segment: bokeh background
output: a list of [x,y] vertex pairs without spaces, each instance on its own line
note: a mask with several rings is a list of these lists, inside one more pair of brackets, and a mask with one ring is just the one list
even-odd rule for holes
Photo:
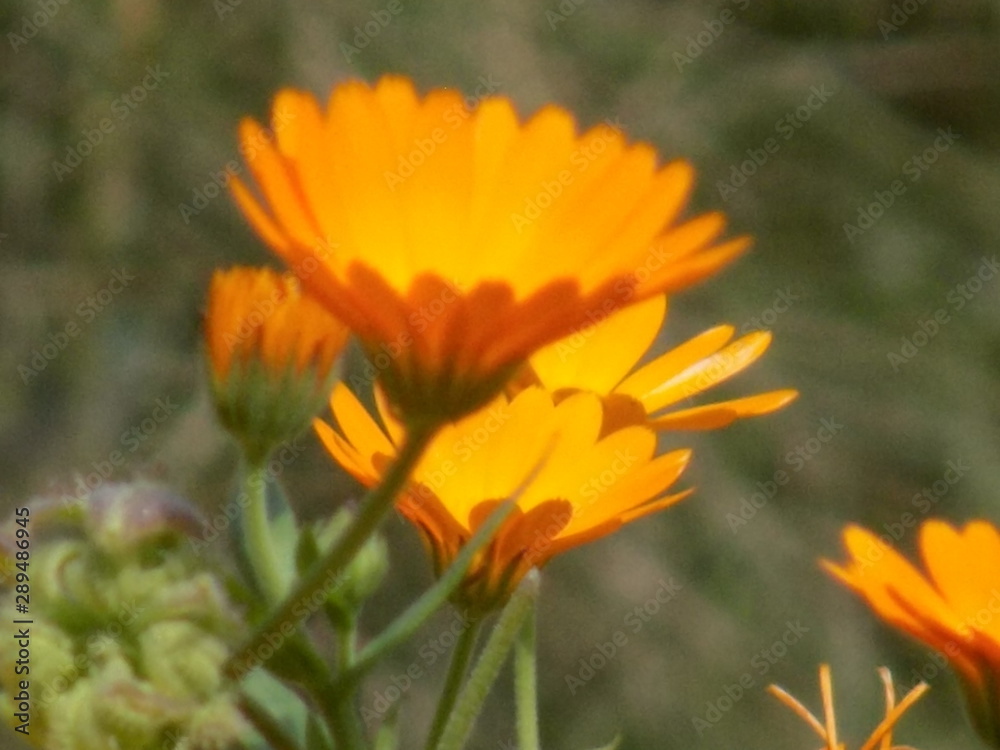
[[[999,519],[1000,274],[989,270],[1000,234],[1000,53],[996,2],[734,0],[702,3],[586,0],[420,3],[415,0],[259,4],[239,0],[6,0],[0,11],[0,507],[5,513],[34,494],[64,491],[119,450],[126,459],[113,475],[167,480],[211,512],[230,498],[236,453],[213,420],[206,393],[198,330],[207,280],[217,265],[274,263],[212,177],[238,156],[234,130],[241,115],[266,116],[273,91],[290,84],[324,95],[336,81],[398,71],[421,86],[490,87],[528,114],[548,101],[569,107],[585,125],[616,117],[629,134],[696,163],[700,179],[692,210],[724,209],[735,231],[755,235],[755,250],[724,274],[674,299],[660,349],[721,321],[775,332],[768,356],[724,390],[733,394],[796,386],[801,399],[782,413],[705,435],[673,434],[665,442],[697,449],[688,478],[699,491],[682,505],[549,565],[540,616],[543,741],[552,750],[595,747],[621,732],[624,748],[807,748],[819,741],[763,689],[773,680],[816,707],[818,664],[832,663],[843,732],[852,747],[877,723],[883,709],[875,667],[888,664],[906,687],[925,668],[933,689],[904,722],[898,739],[925,749],[975,747],[953,677],[935,667],[929,653],[880,625],[862,604],[818,569],[819,556],[841,557],[840,532],[848,521],[892,529],[904,515]],[[305,517],[316,517],[358,493],[308,437],[308,449],[285,476]],[[414,531],[394,520],[389,525],[395,573],[369,609],[369,628],[384,622],[430,580]],[[473,748],[514,747],[509,676],[497,684]],[[403,718],[421,735],[443,677],[440,662],[406,693]],[[444,614],[364,688],[369,703],[408,663],[424,664],[418,649],[448,625]],[[634,633],[624,619],[672,577],[681,591]],[[629,641],[581,687],[566,682],[619,629]],[[781,469],[791,478],[738,526],[741,505]],[[936,482],[943,490],[925,515],[912,498]],[[859,216],[900,182],[891,206]],[[942,484],[951,461],[963,468],[958,481]],[[739,682],[751,685],[735,703],[724,698]],[[912,551],[917,534],[906,528],[898,546]]]

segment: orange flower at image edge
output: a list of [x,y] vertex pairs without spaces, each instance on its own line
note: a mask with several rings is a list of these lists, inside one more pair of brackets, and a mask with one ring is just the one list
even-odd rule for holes
[[[599,397],[582,392],[555,403],[548,392],[533,386],[512,397],[498,396],[487,407],[442,429],[425,452],[396,506],[425,536],[438,574],[446,568],[496,505],[514,495],[533,471],[538,471],[517,497],[517,506],[466,576],[456,600],[465,607],[482,613],[502,604],[526,572],[564,551],[610,534],[625,524],[673,504],[688,494],[663,495],[687,465],[691,453],[683,449],[655,458],[656,434],[645,426],[632,426],[601,436],[602,408]],[[392,416],[384,397],[378,400],[383,429],[342,382],[337,384],[330,404],[340,431],[317,419],[316,432],[333,457],[365,486],[377,485],[403,439],[404,429]]]
[[658,293],[680,290],[714,273],[749,246],[745,237],[716,244],[725,224],[722,214],[712,213],[677,223],[692,186],[693,170],[685,161],[659,166],[652,146],[628,143],[621,132],[605,124],[579,135],[570,113],[550,105],[522,123],[507,97],[489,96],[469,111],[459,91],[438,89],[420,98],[409,79],[388,75],[373,85],[353,81],[335,87],[324,109],[311,94],[286,88],[275,97],[272,116],[273,141],[261,125],[247,118],[240,125],[240,142],[261,198],[239,179],[231,182],[235,199],[259,235],[300,275],[305,286],[356,333],[371,359],[383,361],[382,383],[405,419],[439,421],[464,415],[491,398],[532,352],[586,324],[593,311],[627,306]]
[[874,534],[854,525],[844,530],[844,542],[850,558],[842,565],[823,560],[823,566],[837,578],[858,593],[883,620],[943,654],[958,674],[967,697],[974,725],[982,737],[994,747],[1000,747],[1000,533],[991,523],[980,520],[970,522],[960,529],[940,520],[928,520],[920,528],[919,545],[925,573],[919,570]]
[[345,326],[313,299],[302,294],[296,277],[261,268],[235,268],[213,274],[205,319],[205,339],[211,369],[213,396],[221,421],[242,442],[251,460],[260,460],[270,448],[300,432],[326,401],[333,380],[335,363],[350,334]]

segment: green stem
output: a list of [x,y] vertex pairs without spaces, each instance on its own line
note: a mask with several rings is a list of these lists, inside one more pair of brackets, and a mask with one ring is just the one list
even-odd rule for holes
[[358,715],[353,704],[353,694],[334,690],[332,683],[328,683],[322,690],[322,694],[318,697],[322,713],[334,740],[337,750],[363,750],[368,747],[361,728]]
[[532,569],[524,578],[505,607],[464,688],[454,706],[436,750],[462,750],[491,688],[526,619],[531,613],[539,589],[539,578],[536,570]]
[[352,612],[336,629],[338,644],[338,671],[342,674],[347,672],[353,667],[356,658],[357,624],[357,617]]
[[238,705],[242,713],[273,750],[298,750],[298,744],[281,723],[271,715],[267,709],[259,703],[245,694],[241,694],[238,699]]
[[479,633],[481,620],[473,620],[461,634],[452,655],[445,684],[435,714],[426,745],[427,750],[434,750],[442,735],[446,724],[453,710],[461,688],[466,676],[467,671]]
[[267,601],[272,604],[280,601],[284,588],[278,555],[274,544],[267,511],[267,473],[263,463],[247,462],[245,485],[245,491],[248,501],[244,516],[244,539],[247,557],[253,571],[256,584]]
[[490,514],[434,585],[423,594],[387,628],[363,648],[349,671],[339,676],[338,685],[356,683],[389,651],[405,642],[445,603],[462,581],[474,557],[493,537],[496,531],[513,510],[515,499],[511,498],[499,506]]
[[421,423],[411,427],[405,442],[381,483],[367,494],[360,511],[337,542],[306,576],[298,581],[295,588],[278,606],[268,618],[226,664],[225,673],[230,679],[244,674],[255,665],[262,647],[268,645],[267,638],[297,625],[317,608],[316,602],[337,585],[340,574],[390,510],[397,495],[403,488],[410,474],[437,430],[438,424]]
[[540,750],[537,689],[536,618],[533,606],[528,614],[515,647],[514,657],[516,710],[517,718],[518,750]]

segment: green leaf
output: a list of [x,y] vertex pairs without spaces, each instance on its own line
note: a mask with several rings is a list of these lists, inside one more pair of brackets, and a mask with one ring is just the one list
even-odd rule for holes
[[303,528],[300,534],[295,558],[297,570],[301,574],[308,572],[318,561],[322,555],[319,545],[314,526],[308,525]]
[[316,715],[310,714],[306,730],[306,750],[334,750],[333,742],[325,725],[320,721]]
[[281,580],[287,585],[286,593],[290,588],[297,575],[296,564],[296,554],[299,543],[299,536],[297,520],[282,485],[278,479],[267,474],[267,509],[272,538],[281,568],[280,569]]
[[[312,713],[299,696],[266,671],[258,668],[242,682],[241,689],[247,703],[254,708],[254,712],[262,722],[270,718],[269,724],[280,729],[282,735],[294,744],[294,748],[310,748],[306,745],[308,724]],[[255,726],[259,726],[261,721],[254,721]]]

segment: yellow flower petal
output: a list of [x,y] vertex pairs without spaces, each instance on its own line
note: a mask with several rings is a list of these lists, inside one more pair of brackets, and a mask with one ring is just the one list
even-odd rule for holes
[[[551,392],[564,388],[588,390],[600,393],[610,393],[652,344],[663,321],[666,311],[666,297],[658,296],[650,300],[618,312],[611,310],[597,318],[593,324],[556,343],[541,350],[531,357],[531,365],[540,383]],[[609,350],[613,350],[617,356],[608,356]]]
[[[505,521],[487,551],[475,562],[459,595],[467,605],[489,609],[503,601],[518,581],[532,566],[542,565],[556,553],[600,537],[641,516],[660,510],[681,499],[686,493],[664,496],[690,460],[690,451],[678,451],[655,458],[656,434],[644,426],[631,426],[602,435],[603,408],[599,396],[582,392],[557,401],[543,388],[529,387],[512,397],[498,396],[482,409],[442,428],[425,451],[396,507],[417,526],[428,543],[437,572],[447,566],[491,510],[521,487],[515,512]],[[331,405],[339,430],[317,423],[317,431],[332,456],[364,484],[376,485],[403,435],[392,431],[392,440],[342,384],[335,391]]]

